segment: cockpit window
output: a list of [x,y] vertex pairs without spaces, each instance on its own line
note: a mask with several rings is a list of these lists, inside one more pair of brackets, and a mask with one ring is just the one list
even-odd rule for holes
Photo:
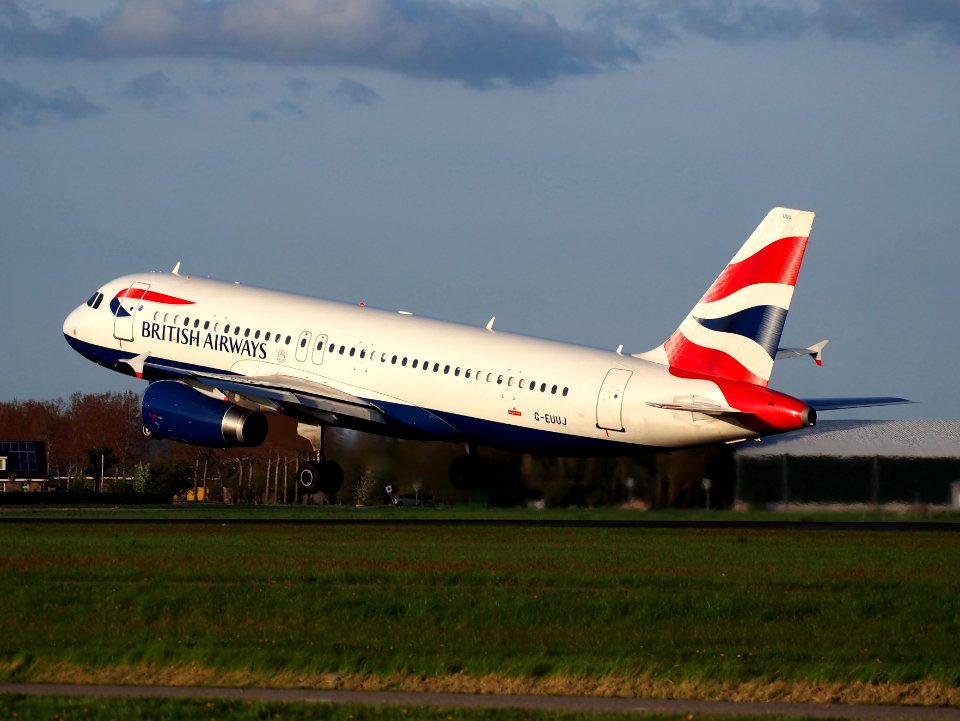
[[98,309],[104,297],[102,293],[96,291],[85,303],[90,307],[94,309]]

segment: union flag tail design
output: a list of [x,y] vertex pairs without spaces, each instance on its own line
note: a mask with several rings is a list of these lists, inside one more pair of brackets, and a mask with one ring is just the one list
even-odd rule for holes
[[773,208],[665,344],[639,357],[664,363],[679,374],[702,375],[768,386],[781,335],[815,214],[811,212],[784,208]]

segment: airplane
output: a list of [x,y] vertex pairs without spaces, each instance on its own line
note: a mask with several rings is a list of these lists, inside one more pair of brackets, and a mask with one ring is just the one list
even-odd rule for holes
[[825,341],[806,348],[778,347],[814,219],[814,212],[776,207],[769,212],[671,336],[655,349],[633,355],[513,334],[494,329],[495,318],[481,328],[181,274],[179,261],[170,273],[143,273],[111,279],[65,318],[63,332],[70,346],[86,358],[109,369],[149,381],[142,400],[143,435],[210,447],[258,446],[267,438],[266,414],[285,414],[298,420],[298,433],[310,441],[314,457],[299,466],[296,478],[302,493],[337,493],[344,481],[343,468],[325,455],[324,428],[336,427],[400,438],[447,441],[464,445],[467,454],[451,462],[450,481],[459,488],[485,487],[491,476],[491,461],[476,452],[480,446],[556,456],[609,456],[737,442],[814,426],[819,411],[910,402],[894,397],[797,399],[767,387],[777,358],[809,355],[819,363]]

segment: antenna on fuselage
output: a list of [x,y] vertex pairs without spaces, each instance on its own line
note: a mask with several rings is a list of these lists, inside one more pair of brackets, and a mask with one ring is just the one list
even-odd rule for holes
[[495,323],[496,318],[497,317],[493,316],[486,325],[485,329],[489,331],[493,331],[494,321]]
[[173,275],[177,275],[178,277],[180,275],[179,271],[181,266],[181,261],[177,261],[174,267],[171,271]]

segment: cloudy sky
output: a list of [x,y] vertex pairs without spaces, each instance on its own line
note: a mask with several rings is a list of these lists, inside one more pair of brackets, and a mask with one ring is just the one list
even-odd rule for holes
[[0,330],[0,399],[45,398],[139,386],[82,360],[62,341],[62,318],[108,278],[135,271],[168,270],[179,260],[187,272],[481,325],[495,314],[498,328],[610,349],[649,350],[668,336],[771,206],[784,205],[819,213],[782,342],[799,346],[830,338],[823,369],[803,359],[778,363],[772,386],[800,396],[895,394],[918,400],[919,405],[853,414],[859,417],[956,418],[960,245],[954,213],[960,203],[960,4],[955,0],[798,1],[616,0],[471,3],[419,0],[0,0],[0,244],[4,289]]

